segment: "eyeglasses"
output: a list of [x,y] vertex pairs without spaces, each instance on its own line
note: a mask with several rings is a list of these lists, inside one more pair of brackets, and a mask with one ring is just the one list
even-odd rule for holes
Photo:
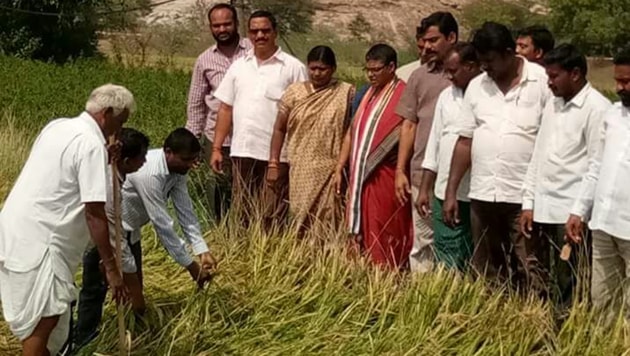
[[272,29],[271,28],[267,28],[265,29],[249,29],[248,32],[251,35],[256,35],[260,32],[262,32],[263,35],[267,35],[271,33],[272,31]]

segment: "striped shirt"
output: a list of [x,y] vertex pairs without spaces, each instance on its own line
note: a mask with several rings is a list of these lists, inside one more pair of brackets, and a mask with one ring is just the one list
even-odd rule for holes
[[[218,99],[213,96],[231,64],[239,58],[244,57],[252,47],[251,42],[247,39],[241,39],[235,52],[232,57],[228,57],[220,51],[216,44],[205,51],[197,58],[192,75],[188,98],[186,128],[198,137],[205,133],[206,138],[210,140],[214,139],[214,132],[218,110],[220,103]],[[229,138],[224,142],[224,146],[229,146],[230,142]]]
[[[160,241],[174,260],[183,267],[189,266],[193,261],[185,246],[186,242],[191,245],[193,253],[197,255],[208,251],[208,247],[202,236],[200,226],[194,211],[187,187],[187,175],[170,174],[163,149],[153,149],[147,153],[146,162],[140,170],[127,176],[122,189],[122,217],[124,230],[131,235],[129,243],[133,244],[139,241],[141,228],[150,221],[153,225]],[[129,247],[125,245],[123,252],[123,272],[132,273],[137,269]],[[169,214],[167,205],[169,197],[172,202],[184,236],[185,242],[177,235],[174,228],[174,222]]]

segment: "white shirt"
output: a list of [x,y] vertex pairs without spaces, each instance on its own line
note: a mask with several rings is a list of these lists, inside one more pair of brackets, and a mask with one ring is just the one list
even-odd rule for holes
[[31,152],[0,213],[0,262],[3,261],[6,269],[16,272],[26,272],[37,268],[47,253],[51,254],[54,272],[57,277],[67,282],[72,283],[90,236],[85,215],[85,202],[105,202],[107,195],[107,154],[105,137],[97,123],[88,113],[84,112],[77,118],[65,118],[52,121],[41,131],[32,148]]
[[[437,173],[434,193],[437,198],[444,200],[455,145],[459,136],[456,131],[458,126],[457,119],[459,118],[464,96],[464,92],[460,89],[454,86],[450,86],[442,91],[439,96],[437,101],[430,134],[428,140],[424,159],[422,167]],[[460,201],[468,201],[469,185],[470,176],[467,171],[459,186],[457,193],[457,199]]]
[[[164,152],[162,148],[150,150],[147,154],[146,163],[136,172],[128,175],[122,189],[122,221],[124,230],[131,233],[131,243],[136,243],[140,238],[141,228],[150,221],[153,225],[160,241],[174,260],[183,267],[190,265],[193,261],[186,249],[185,244],[175,231],[174,222],[169,213],[167,203],[171,199],[186,242],[190,244],[195,256],[208,251],[207,245],[202,236],[200,226],[194,211],[187,187],[187,175],[171,174],[168,169]],[[132,273],[136,271],[135,262],[129,248],[123,238],[123,272]]]
[[583,190],[578,195],[578,199],[571,213],[583,217],[587,221],[592,207],[592,214],[589,226],[591,230],[600,230],[621,239],[630,240],[630,185],[628,181],[630,174],[630,111],[620,103],[615,103],[604,115],[599,147],[596,156],[589,158],[588,170],[584,180]]
[[406,82],[410,79],[409,78],[413,72],[414,71],[421,66],[419,59],[415,61],[411,62],[400,67],[396,69],[396,74],[398,77]]
[[[271,58],[259,63],[252,49],[246,57],[238,59],[229,69],[214,95],[223,103],[233,107],[231,156],[250,158],[265,161],[269,160],[271,139],[278,110],[278,105],[285,90],[290,84],[308,80],[306,67],[297,59],[279,49]],[[282,151],[281,158],[282,163],[288,161],[285,147]]]
[[547,101],[552,95],[547,85],[547,75],[542,67],[519,57],[523,62],[522,73],[519,83],[504,95],[487,73],[483,73],[471,81],[466,91],[459,122],[461,126],[457,133],[461,136],[472,138],[471,159],[471,180],[469,198],[482,201],[522,204],[522,190],[528,167],[533,151],[543,109]]
[[553,224],[564,224],[567,220],[576,197],[584,185],[583,178],[587,170],[589,158],[593,157],[600,141],[603,113],[611,107],[610,101],[588,84],[566,104],[563,98],[557,97],[549,101],[545,107],[533,157],[529,167],[523,195],[523,210],[533,210],[534,222]]

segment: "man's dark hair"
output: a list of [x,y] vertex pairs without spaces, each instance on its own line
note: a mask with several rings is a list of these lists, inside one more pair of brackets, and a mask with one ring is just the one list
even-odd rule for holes
[[433,13],[427,17],[421,20],[420,26],[417,29],[417,35],[422,36],[430,27],[434,26],[438,27],[440,33],[447,37],[453,32],[458,39],[458,24],[455,18],[450,12],[439,11]]
[[550,51],[554,48],[555,42],[553,35],[550,30],[543,26],[535,25],[524,28],[517,33],[517,37],[530,37],[532,41],[533,46],[537,49],[539,49],[545,54]]
[[257,18],[267,18],[270,22],[274,31],[278,30],[277,29],[277,21],[275,17],[271,12],[264,10],[257,10],[250,15],[248,22],[248,26],[250,26],[251,22],[252,19]]
[[627,45],[618,51],[616,55],[614,56],[613,60],[613,64],[616,65],[630,65],[630,45]]
[[471,42],[479,54],[486,54],[492,51],[503,54],[515,51],[515,42],[508,28],[504,25],[494,22],[485,22],[482,27],[475,31]]
[[457,42],[450,51],[452,53],[457,53],[459,56],[461,62],[469,62],[478,63],[478,59],[476,51],[473,45],[469,42]]
[[570,44],[561,44],[544,55],[543,62],[546,65],[550,65],[555,64],[560,66],[564,71],[571,71],[575,68],[579,69],[582,75],[586,76],[587,72],[587,61],[585,56],[574,46]]
[[121,150],[121,159],[130,158],[135,158],[147,151],[149,146],[150,142],[147,136],[141,132],[132,128],[123,127],[120,133],[120,141],[122,145]]
[[333,51],[330,47],[321,45],[315,47],[311,49],[307,56],[307,63],[313,62],[320,61],[326,65],[333,67],[336,67],[337,64],[335,55]]
[[237,11],[235,7],[229,4],[225,3],[218,3],[210,8],[207,15],[208,16],[208,20],[211,25],[211,15],[215,10],[226,9],[230,11],[231,11],[233,20],[236,25],[238,22],[238,16]]
[[201,150],[201,146],[198,139],[188,130],[184,128],[177,128],[169,134],[164,143],[164,148],[170,149],[173,153],[178,154],[198,154]]
[[386,44],[377,44],[371,47],[367,52],[365,57],[366,61],[373,60],[380,61],[387,65],[393,62],[396,68],[397,66],[397,54],[394,48]]

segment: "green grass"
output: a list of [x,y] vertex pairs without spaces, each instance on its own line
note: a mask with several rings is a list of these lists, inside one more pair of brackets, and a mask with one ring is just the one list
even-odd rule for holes
[[[140,325],[127,315],[132,355],[207,355],[230,354],[281,355],[347,355],[621,355],[630,351],[630,329],[621,320],[608,329],[600,326],[595,315],[584,305],[575,305],[563,327],[556,327],[549,306],[533,298],[525,298],[506,291],[488,289],[482,281],[473,281],[454,273],[440,270],[424,276],[401,275],[371,267],[363,260],[351,254],[342,233],[319,228],[303,240],[283,231],[267,235],[256,225],[246,230],[238,225],[238,215],[233,215],[230,223],[211,228],[202,209],[198,206],[206,231],[206,239],[220,261],[217,276],[205,291],[197,291],[187,274],[167,256],[150,227],[145,229],[143,239],[145,279],[148,310],[145,325]],[[92,87],[111,81],[128,86],[138,98],[138,111],[128,124],[146,132],[157,146],[171,129],[184,124],[188,75],[182,72],[151,69],[126,69],[99,62],[86,62],[60,67],[0,57],[0,138],[3,144],[0,153],[2,195],[7,191],[19,172],[37,132],[52,117],[77,115]],[[115,354],[117,349],[115,309],[107,304],[102,335],[82,353]],[[0,355],[18,354],[19,346],[4,323],[0,323]]]

